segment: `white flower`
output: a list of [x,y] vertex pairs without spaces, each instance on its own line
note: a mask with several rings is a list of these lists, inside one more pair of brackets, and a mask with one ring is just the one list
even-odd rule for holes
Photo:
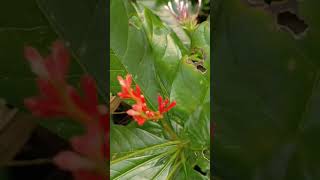
[[169,1],[165,8],[170,11],[170,13],[174,15],[181,23],[185,23],[187,21],[196,21],[196,19],[199,13],[201,7],[202,1],[203,0],[198,0],[198,2],[195,9],[194,7],[193,9],[191,2],[187,0],[176,0],[172,1]]

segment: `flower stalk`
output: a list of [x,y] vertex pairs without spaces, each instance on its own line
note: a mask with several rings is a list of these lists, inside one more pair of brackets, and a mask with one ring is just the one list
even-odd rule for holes
[[169,124],[167,123],[165,119],[161,119],[160,121],[162,124],[162,125],[166,131],[170,135],[171,139],[175,140],[178,139],[177,135],[176,134]]

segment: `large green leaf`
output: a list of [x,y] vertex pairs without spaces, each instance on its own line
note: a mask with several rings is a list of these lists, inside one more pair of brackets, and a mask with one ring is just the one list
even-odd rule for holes
[[111,167],[111,178],[115,180],[118,179],[134,179],[138,180],[145,179],[150,179],[150,177],[156,176],[158,172],[161,173],[161,171],[167,174],[169,172],[164,172],[163,168],[165,168],[163,164],[157,165],[157,163],[164,157],[169,155],[166,154],[158,154],[154,155],[147,155],[131,158],[129,158],[116,164],[112,166]]
[[110,140],[111,156],[111,179],[149,179],[155,177],[162,179],[164,179],[160,177],[166,177],[172,164],[175,159],[171,157],[176,151],[176,145],[180,142],[174,141],[168,141],[164,139],[158,137],[148,132],[138,128],[131,128],[113,125],[111,129],[110,135],[111,141]]
[[[37,4],[36,0],[26,1],[18,1],[14,0],[10,1],[2,2],[0,9],[0,80],[0,97],[6,99],[7,103],[24,110],[23,100],[28,97],[35,96],[38,92],[36,85],[35,76],[32,72],[29,64],[23,55],[25,45],[36,47],[44,57],[52,50],[50,49],[52,42],[59,38],[54,30],[39,8]],[[52,130],[63,137],[70,136],[76,132],[78,132],[79,127],[63,120],[59,121],[42,121],[40,124]],[[71,84],[76,85],[83,70],[77,61],[72,60],[68,76],[68,80]]]
[[[202,87],[198,91],[200,91],[198,97],[200,97],[197,101],[193,102],[196,104],[195,109],[189,110],[189,116],[185,124],[184,129],[187,135],[192,142],[191,146],[195,148],[209,149],[210,143],[210,120],[211,122],[210,115],[210,81],[210,35],[209,24],[208,22],[204,22],[197,28],[195,32],[193,32],[191,37],[192,41],[192,47],[201,48],[204,54],[204,63],[203,65],[206,69],[206,73],[202,74],[198,71],[201,75],[205,76],[197,79],[201,81],[198,87]],[[192,91],[197,92],[197,90]],[[187,107],[192,107],[191,105]],[[189,98],[186,100],[190,100]]]
[[173,30],[180,40],[181,40],[185,47],[190,48],[191,41],[190,38],[185,30],[184,30],[179,21],[173,14],[172,12],[165,7],[167,5],[168,1],[166,0],[162,2],[157,2],[153,0],[138,0],[138,2],[149,8],[155,14],[171,29]]
[[159,79],[159,83],[164,91],[164,95],[169,96],[169,92],[171,91],[171,87],[176,75],[177,69],[179,65],[179,62],[182,56],[181,48],[179,46],[177,42],[174,38],[171,31],[165,26],[158,16],[153,13],[147,8],[141,7],[141,12],[139,12],[139,17],[144,25],[144,29],[149,40],[150,46],[151,44],[153,54],[156,74]]
[[167,140],[158,137],[148,132],[138,128],[129,128],[118,125],[113,125],[111,129],[110,135],[111,139],[110,146],[110,151],[111,155],[113,158],[127,154],[133,152],[134,150],[138,150],[147,147],[163,143],[167,142],[165,141]]
[[309,29],[298,38],[291,33],[279,27],[272,13],[263,8],[252,6],[244,1],[236,0],[227,1],[216,1],[216,10],[214,16],[214,59],[214,86],[216,131],[214,149],[215,165],[214,174],[224,179],[271,179],[276,180],[320,179],[319,169],[320,165],[319,145],[314,138],[320,135],[319,126],[319,57],[316,42],[319,37],[319,22],[315,19],[320,16],[316,7],[320,1],[292,1],[297,5],[291,9],[308,24]]
[[[170,100],[176,100],[178,105],[175,109],[174,114],[180,119],[179,123],[183,123],[198,105],[202,103],[204,97],[209,90],[210,78],[209,71],[201,72],[188,60],[189,54],[185,52],[180,40],[176,38],[175,33],[171,30],[151,11],[148,8],[139,6],[138,8],[139,16],[144,25],[144,29],[151,45],[154,59],[154,64],[157,76],[159,76],[159,84],[166,96],[170,96]],[[210,47],[210,36],[209,23],[205,22],[192,34],[191,39],[194,39],[191,43],[193,48],[198,48],[203,49],[206,58],[203,65],[206,69],[210,69],[210,55],[209,51]],[[182,58],[183,54],[185,58]]]
[[[62,0],[37,0],[40,7],[54,29],[68,43],[72,49],[75,57],[85,71],[94,76],[98,84],[98,88],[101,96],[106,103],[109,96],[107,90],[107,81],[108,65],[107,59],[109,51],[107,48],[107,18],[106,14],[107,0],[85,0],[81,1],[73,0],[66,1]],[[72,10],[72,13],[69,11]]]
[[124,68],[123,64],[118,59],[115,53],[111,50],[110,51],[110,92],[115,95],[119,92],[121,91],[121,87],[117,79],[117,76],[120,76],[125,77],[127,73],[127,72]]
[[196,180],[207,180],[208,178],[202,175],[198,172],[194,171],[190,165],[191,164],[186,164],[186,170],[183,169],[183,167],[180,168],[179,173],[178,172],[174,178],[174,179],[181,180],[179,179],[183,180],[187,180],[189,179]]
[[[41,51],[42,54],[47,54],[52,42],[57,38],[56,34],[52,29],[38,7],[35,0],[24,2],[14,0],[3,2],[0,8],[0,59],[1,63],[0,68],[0,96],[6,99],[8,103],[17,107],[23,108],[23,99],[35,95],[37,92],[35,81],[35,77],[31,71],[29,64],[23,56],[24,46],[28,45],[33,46]],[[73,82],[79,79],[80,74],[83,72],[79,65],[76,61],[72,61],[68,78]]]
[[[156,100],[157,94],[161,92],[157,80],[154,68],[154,64],[152,55],[150,47],[147,42],[145,35],[142,31],[135,26],[129,25],[130,20],[134,12],[134,10],[130,3],[126,1],[119,1],[113,0],[110,5],[111,11],[111,16],[110,20],[111,25],[110,30],[110,47],[113,53],[112,60],[120,62],[124,68],[126,72],[132,74],[135,82],[140,86],[144,93],[147,100],[151,106],[155,109],[157,102]],[[122,74],[112,70],[117,70],[119,66],[113,67],[111,63],[111,78],[116,76]],[[112,87],[117,85],[111,84]]]
[[190,147],[208,149],[210,144],[210,102],[207,103],[205,103],[197,108],[187,121],[185,125],[185,130],[187,135],[190,139],[192,142]]
[[209,41],[203,41],[200,39],[208,39],[210,31],[208,30],[209,26],[209,23],[205,22],[200,26],[192,37],[197,36],[193,38],[198,40],[193,42],[192,41],[193,47],[197,47],[204,50],[205,56],[203,67],[207,70],[204,72],[200,72],[194,64],[190,63],[190,61],[187,56],[181,60],[179,68],[177,69],[177,73],[174,81],[172,87],[170,98],[176,100],[179,105],[175,109],[174,114],[184,121],[186,120],[193,111],[195,111],[198,106],[201,105],[210,89],[210,58],[209,49],[210,45]]

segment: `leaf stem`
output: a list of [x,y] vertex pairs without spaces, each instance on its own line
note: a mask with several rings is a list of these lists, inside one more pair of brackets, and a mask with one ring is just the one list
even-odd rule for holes
[[160,120],[166,132],[168,132],[171,138],[174,140],[178,139],[177,135],[169,125],[166,121],[165,119],[162,119]]

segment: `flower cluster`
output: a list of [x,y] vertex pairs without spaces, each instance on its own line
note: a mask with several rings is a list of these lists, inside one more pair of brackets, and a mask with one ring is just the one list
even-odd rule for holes
[[178,21],[187,28],[191,29],[195,28],[197,24],[197,20],[196,19],[200,11],[202,0],[198,0],[198,3],[195,9],[193,8],[192,7],[191,2],[187,0],[176,0],[172,1],[169,1],[167,5],[164,7],[172,14],[173,14]]
[[124,80],[121,76],[118,76],[118,80],[121,86],[122,90],[122,91],[118,93],[118,96],[123,99],[131,99],[135,101],[135,103],[130,110],[127,111],[127,114],[133,117],[136,122],[140,125],[144,124],[147,119],[155,121],[163,118],[163,114],[168,111],[176,105],[176,102],[174,101],[170,103],[168,99],[163,100],[162,96],[158,95],[158,111],[153,111],[149,108],[148,108],[144,97],[139,86],[137,84],[135,89],[131,88],[132,81],[132,77],[129,73]]
[[74,136],[70,141],[73,151],[63,151],[54,157],[54,163],[62,169],[72,171],[76,180],[100,180],[104,179],[108,176],[107,157],[109,150],[107,147],[109,138],[106,132],[109,128],[109,116],[104,105],[98,105],[98,96],[95,81],[88,75],[83,76],[80,83],[84,96],[80,96],[76,89],[66,82],[66,77],[69,65],[70,55],[62,41],[55,41],[52,46],[52,53],[44,58],[40,54],[37,50],[31,47],[26,47],[24,52],[26,58],[30,63],[32,71],[37,75],[37,83],[40,93],[38,96],[25,99],[25,104],[27,108],[31,110],[34,115],[46,117],[66,116],[83,124],[86,129],[86,133],[81,136]]

